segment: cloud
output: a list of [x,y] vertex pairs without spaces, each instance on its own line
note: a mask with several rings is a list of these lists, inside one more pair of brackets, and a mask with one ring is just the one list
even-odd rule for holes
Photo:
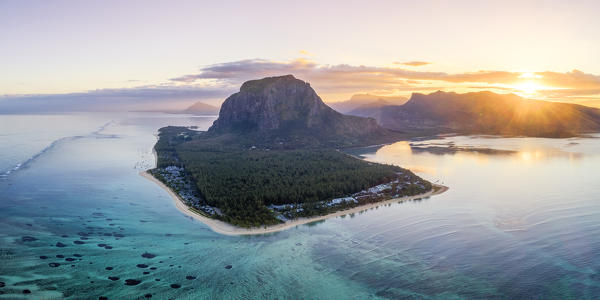
[[410,61],[406,62],[394,62],[394,64],[398,64],[410,66],[416,67],[426,65],[431,64],[430,62],[418,61]]
[[[450,74],[443,72],[424,72],[398,68],[367,66],[362,65],[358,66],[345,64],[331,65],[322,65],[306,59],[298,59],[285,62],[280,62],[261,59],[251,59],[211,65],[201,68],[199,73],[186,75],[170,79],[175,82],[188,83],[200,82],[210,80],[217,82],[223,86],[236,87],[247,80],[265,77],[292,74],[299,78],[309,82],[321,93],[350,93],[373,90],[403,91],[412,90],[419,91],[430,90],[432,85],[438,87],[440,82],[453,83],[461,83],[474,82],[491,84],[496,83],[511,84],[519,81],[520,73],[516,73],[497,71],[483,71],[470,73]],[[432,84],[428,81],[434,81],[439,82]]]
[[541,76],[541,81],[550,86],[554,86],[570,88],[583,89],[596,89],[600,88],[600,76],[583,72],[578,70],[573,70],[573,71],[564,73],[554,72],[549,71],[543,72],[537,72],[533,74]]
[[498,83],[514,83],[522,80],[519,77],[522,73],[499,71],[483,71],[468,73],[450,74],[443,72],[428,72],[409,70],[401,68],[366,66],[362,65],[356,66],[346,64],[332,65],[320,65],[307,59],[298,59],[287,62],[279,62],[260,59],[252,59],[211,65],[201,68],[199,73],[186,75],[171,79],[172,81],[188,83],[203,79],[209,79],[231,84],[242,82],[249,79],[286,74],[293,74],[297,77],[303,78],[316,84],[320,81],[334,82],[338,86],[345,83],[355,86],[359,82],[366,86],[373,84],[380,85],[391,85],[405,84],[404,79],[417,80],[434,80],[458,83],[467,82]]
[[278,61],[263,59],[250,59],[213,64],[202,67],[197,73],[184,75],[169,79],[166,84],[117,89],[102,89],[79,93],[55,95],[10,95],[0,96],[0,111],[25,109],[26,106],[35,108],[41,111],[55,107],[74,110],[141,109],[154,106],[181,106],[202,99],[211,99],[216,102],[237,91],[243,82],[259,78],[291,74],[310,83],[325,100],[347,100],[352,94],[376,91],[381,94],[396,94],[407,95],[413,92],[424,92],[434,90],[441,90],[461,92],[487,90],[502,92],[520,93],[519,85],[530,81],[541,87],[534,95],[526,95],[535,98],[556,101],[572,101],[584,99],[600,100],[600,76],[576,70],[565,72],[546,71],[529,73],[502,71],[490,70],[456,73],[411,70],[400,67],[387,67],[341,64],[334,65],[320,64],[304,58],[287,61]]
[[553,98],[566,98],[584,96],[599,96],[600,99],[600,88],[593,89],[551,89],[538,91],[548,97]]
[[306,50],[301,50],[298,52],[302,55],[309,56],[314,56],[314,54]]
[[461,88],[465,89],[472,88],[514,92],[519,92],[518,86],[525,82],[532,81],[539,85],[554,88],[539,91],[538,97],[545,98],[568,97],[570,91],[579,95],[591,93],[600,88],[600,76],[576,70],[564,73],[548,71],[528,73],[529,77],[525,79],[522,72],[517,72],[490,70],[456,73],[411,70],[399,67],[384,67],[342,64],[334,65],[319,64],[308,59],[298,59],[284,62],[261,59],[251,59],[210,65],[200,69],[198,73],[185,75],[170,80],[177,82],[192,83],[198,81],[211,80],[232,88],[237,87],[246,80],[279,75],[292,74],[301,79],[308,81],[321,93],[350,93],[374,90],[401,91],[422,91],[434,88],[449,89]]

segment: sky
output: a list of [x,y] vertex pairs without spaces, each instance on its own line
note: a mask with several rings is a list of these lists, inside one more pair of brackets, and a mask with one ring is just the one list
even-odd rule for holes
[[87,103],[100,107],[127,102],[150,107],[163,105],[184,106],[194,99],[217,103],[236,90],[243,81],[268,76],[291,74],[310,83],[325,101],[341,101],[356,93],[409,96],[413,92],[447,91],[466,92],[481,90],[518,94],[525,97],[600,106],[600,1],[222,1],[18,1],[0,0],[0,102],[24,102],[32,100],[46,107]]

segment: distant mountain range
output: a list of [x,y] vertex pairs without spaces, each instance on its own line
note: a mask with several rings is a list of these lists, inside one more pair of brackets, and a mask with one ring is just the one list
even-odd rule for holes
[[204,103],[200,101],[193,104],[181,112],[182,113],[192,114],[205,115],[217,115],[219,114],[219,110],[220,108],[215,106]]
[[367,94],[354,94],[349,100],[338,102],[328,103],[329,106],[335,110],[341,113],[355,115],[351,112],[356,111],[357,115],[358,114],[365,110],[373,109],[389,105],[401,105],[407,102],[409,98],[398,96],[382,96]]
[[373,117],[382,127],[413,134],[420,133],[439,133],[452,132],[466,134],[484,134],[544,137],[567,137],[587,133],[600,131],[600,109],[580,105],[527,99],[511,94],[498,94],[490,92],[480,92],[459,94],[439,91],[428,95],[416,93],[411,96],[410,100],[403,105],[391,105],[374,108],[356,109],[348,113],[355,115]]
[[326,144],[339,146],[362,145],[392,141],[398,134],[385,129],[378,125],[374,119],[343,115],[326,105],[311,87],[309,83],[297,79],[290,75],[277,77],[271,77],[258,80],[247,81],[241,87],[239,92],[232,95],[225,100],[221,107],[219,117],[208,131],[211,136],[226,133],[243,133],[246,138],[251,137],[258,142],[262,141],[268,143],[274,142],[291,143],[297,146],[301,144],[310,145],[319,145]]

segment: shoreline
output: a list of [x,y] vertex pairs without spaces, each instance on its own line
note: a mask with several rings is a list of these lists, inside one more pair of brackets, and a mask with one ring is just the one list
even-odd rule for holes
[[379,206],[395,202],[402,202],[437,195],[446,192],[449,188],[443,185],[431,184],[435,187],[431,191],[421,194],[391,199],[374,203],[367,204],[321,216],[316,216],[308,218],[300,218],[288,221],[284,223],[265,227],[261,227],[245,228],[232,225],[223,221],[218,220],[206,217],[192,211],[188,205],[173,191],[170,188],[146,171],[138,173],[143,177],[153,182],[168,192],[172,199],[174,204],[179,211],[186,215],[207,225],[213,231],[220,234],[233,236],[242,235],[252,235],[272,233],[284,230],[301,225],[318,221],[371,209]]

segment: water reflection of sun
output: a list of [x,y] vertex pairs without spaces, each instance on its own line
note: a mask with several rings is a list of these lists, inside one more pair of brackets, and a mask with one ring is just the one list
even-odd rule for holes
[[544,156],[542,151],[522,151],[519,153],[519,157],[524,161],[532,161],[537,160],[543,157]]

